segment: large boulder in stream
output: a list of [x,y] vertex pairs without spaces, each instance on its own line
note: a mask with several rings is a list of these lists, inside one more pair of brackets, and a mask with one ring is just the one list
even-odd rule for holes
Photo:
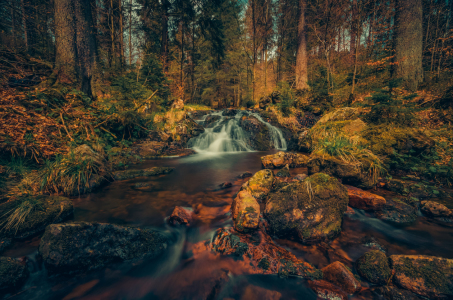
[[394,281],[398,286],[430,299],[453,299],[453,260],[433,256],[413,255],[392,255],[390,258],[391,264],[395,272]]
[[351,270],[339,261],[330,264],[322,269],[321,270],[324,276],[324,279],[340,287],[349,294],[353,294],[361,289],[361,285],[359,281],[355,277]]
[[372,250],[367,252],[358,259],[356,263],[356,268],[359,274],[371,283],[383,285],[387,283],[392,273],[389,265],[387,256],[382,251],[378,250]]
[[19,288],[24,284],[27,279],[29,275],[29,271],[26,264],[22,263],[15,259],[8,257],[0,257],[0,295],[5,292],[13,291]]
[[88,270],[102,267],[111,263],[147,257],[151,258],[156,256],[163,252],[168,246],[168,240],[160,233],[155,231],[132,228],[109,224],[78,222],[80,223],[60,224],[56,224],[48,226],[40,243],[39,252],[43,259],[45,265],[50,273],[67,273]]
[[334,237],[341,231],[341,227],[343,215],[347,208],[348,202],[348,193],[346,188],[336,179],[324,173],[319,173],[309,177],[302,181],[296,181],[291,183],[274,193],[272,193],[267,201],[264,214],[269,223],[269,232],[279,237],[296,239],[304,243],[311,243]]
[[292,168],[305,166],[309,159],[308,156],[298,153],[294,153],[279,151],[278,153],[261,157],[262,166],[266,169],[278,169],[288,165]]
[[260,209],[259,203],[257,201],[250,193],[244,190],[239,192],[237,196],[234,200],[231,206],[232,217],[234,222],[234,226],[237,231],[242,231],[257,228],[259,223]]
[[221,119],[221,116],[219,115],[208,115],[205,119],[204,124],[203,124],[205,128],[209,128],[213,127],[216,122]]
[[348,190],[349,202],[349,206],[360,209],[373,211],[377,211],[382,209],[386,203],[386,201],[383,197],[363,190],[355,187],[350,186],[346,186]]
[[254,116],[242,116],[239,122],[239,126],[247,133],[248,137],[248,143],[252,149],[260,151],[264,151],[269,150],[273,148],[273,144],[271,140],[271,135],[268,127]]
[[426,216],[437,219],[438,220],[446,222],[453,222],[453,210],[451,210],[444,205],[440,203],[433,201],[422,201],[421,204],[421,210]]
[[256,173],[246,182],[242,186],[240,190],[249,192],[255,198],[260,201],[264,200],[265,198],[272,189],[274,181],[274,173],[270,170],[261,170]]
[[402,200],[404,198],[398,199],[400,198],[395,198],[391,199],[387,199],[385,204],[382,209],[383,210],[376,211],[376,215],[379,219],[393,223],[398,224],[407,225],[405,224],[410,224],[416,221],[418,217],[418,209],[416,205],[411,205]]

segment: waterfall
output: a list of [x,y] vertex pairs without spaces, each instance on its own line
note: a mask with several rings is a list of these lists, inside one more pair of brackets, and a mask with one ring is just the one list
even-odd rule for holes
[[203,117],[202,121],[198,121],[199,124],[204,125],[209,116],[218,119],[211,123],[205,128],[205,132],[189,141],[189,147],[193,148],[196,152],[203,153],[237,152],[254,151],[248,142],[251,138],[249,134],[240,126],[240,121],[241,117],[250,115],[256,118],[268,128],[270,137],[271,144],[270,146],[277,149],[286,150],[287,145],[281,130],[264,121],[258,114],[244,111],[239,111],[233,116],[226,116],[222,115],[222,110]]

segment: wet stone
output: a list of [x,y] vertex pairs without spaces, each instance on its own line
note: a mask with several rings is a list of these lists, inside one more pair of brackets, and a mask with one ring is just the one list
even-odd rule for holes
[[350,186],[346,186],[348,190],[349,202],[349,206],[359,209],[375,211],[382,209],[386,203],[385,198],[375,194],[362,190],[362,189]]
[[314,290],[316,294],[320,299],[335,300],[346,300],[348,299],[348,295],[338,287],[329,282],[328,282],[324,280],[316,280],[314,281],[309,281],[308,284],[310,288]]
[[389,279],[391,275],[391,270],[389,265],[387,256],[382,252],[378,250],[371,250],[359,258],[356,263],[356,268],[358,272],[361,276],[367,280],[372,283],[379,284],[386,284]]
[[409,291],[400,289],[394,286],[381,286],[383,287],[378,287],[373,289],[373,292],[387,300],[418,300],[421,298],[419,298],[413,293]]
[[9,257],[0,257],[0,293],[8,292],[9,291],[13,291],[21,287],[25,282],[29,275],[28,267],[17,260]]
[[173,225],[186,225],[190,226],[192,224],[193,220],[193,211],[191,208],[187,208],[178,206],[176,206],[171,215],[169,219],[169,223]]
[[417,213],[418,209],[417,208],[406,203],[399,199],[396,198],[392,199],[387,199],[386,204],[381,211],[377,211],[376,214],[377,217],[382,220],[398,224],[408,224],[412,223],[416,221],[418,216]]
[[355,277],[351,270],[342,263],[337,261],[325,267],[321,270],[324,276],[323,278],[328,281],[340,287],[349,294],[353,294],[361,289],[361,285],[359,281]]
[[234,185],[230,182],[225,182],[219,185],[221,189],[224,189],[232,187]]
[[239,175],[239,178],[243,178],[241,179],[246,178],[254,176],[252,175],[254,174],[248,171],[245,172]]

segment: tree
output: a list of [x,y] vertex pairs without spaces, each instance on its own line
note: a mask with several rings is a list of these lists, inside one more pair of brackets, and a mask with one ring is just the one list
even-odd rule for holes
[[296,72],[296,88],[301,90],[309,88],[308,83],[308,59],[307,54],[306,31],[305,16],[306,4],[306,0],[299,0],[299,15],[298,26],[297,49]]
[[423,81],[422,53],[423,49],[422,12],[422,0],[396,0],[395,31],[395,39],[396,71],[394,75],[403,79],[406,87],[412,91],[416,91],[419,83]]

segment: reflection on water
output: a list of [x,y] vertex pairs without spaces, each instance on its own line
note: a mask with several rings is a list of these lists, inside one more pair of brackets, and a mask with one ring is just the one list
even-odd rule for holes
[[[248,266],[244,266],[240,260],[217,255],[200,247],[205,240],[209,240],[217,228],[232,224],[228,213],[232,199],[246,179],[238,179],[238,175],[246,171],[256,172],[261,168],[260,157],[274,152],[244,152],[231,154],[200,154],[184,158],[159,160],[146,162],[140,168],[156,166],[175,166],[175,171],[165,176],[141,178],[113,183],[96,193],[74,199],[75,221],[93,221],[159,228],[174,241],[168,252],[158,259],[124,263],[86,274],[49,279],[39,260],[35,257],[39,239],[20,243],[5,254],[11,256],[28,256],[32,274],[23,291],[13,299],[161,299],[316,299],[314,293],[306,287],[305,281],[299,278],[280,279],[276,276],[252,275],[245,274]],[[424,254],[453,258],[453,229],[433,224],[422,218],[417,223],[405,228],[399,228],[381,221],[366,213],[356,210],[354,214],[345,216],[342,234],[331,242],[308,246],[285,240],[276,241],[297,256],[320,268],[338,260],[353,268],[354,261],[369,249],[364,243],[364,239],[372,237],[392,254]],[[193,228],[176,228],[165,225],[165,219],[177,205],[192,207],[198,212],[199,219]],[[234,183],[232,188],[220,190],[218,185],[226,181]],[[305,169],[290,169],[293,175],[305,171]],[[371,298],[368,290],[361,299]],[[149,183],[143,187],[136,187],[136,183]]]

